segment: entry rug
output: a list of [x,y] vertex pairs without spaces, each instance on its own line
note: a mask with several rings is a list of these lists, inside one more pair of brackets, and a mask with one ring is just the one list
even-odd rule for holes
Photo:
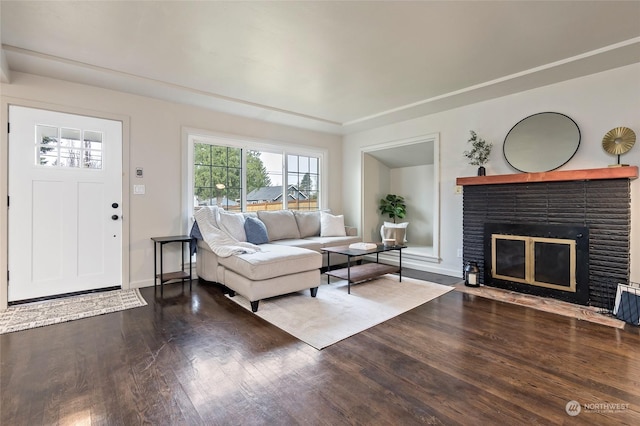
[[[405,277],[399,283],[397,275],[385,275],[379,278],[351,285],[351,294],[347,293],[347,280],[332,280],[331,284],[326,284],[326,278],[324,274],[316,298],[311,298],[309,290],[267,299],[260,301],[256,315],[317,349],[321,349],[397,316],[453,290],[453,287]],[[240,295],[229,298],[250,311],[250,303]]]
[[0,334],[40,327],[100,315],[148,305],[137,288],[129,290],[116,290],[98,293],[87,294],[21,305],[10,306],[6,311],[0,313]]

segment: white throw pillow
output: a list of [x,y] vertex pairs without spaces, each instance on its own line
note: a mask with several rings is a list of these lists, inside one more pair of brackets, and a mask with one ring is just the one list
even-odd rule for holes
[[220,213],[223,209],[216,206],[200,206],[195,209],[194,214],[195,216],[195,211],[202,210],[208,211],[200,215],[200,217],[203,221],[205,217],[210,224],[219,229],[220,229],[219,221]]
[[380,230],[380,234],[382,239],[384,240],[386,238],[384,234],[384,228],[404,228],[405,230],[404,243],[407,243],[407,234],[406,230],[409,223],[409,222],[398,223],[386,222],[386,220]]
[[230,236],[241,242],[246,242],[247,240],[245,231],[244,226],[245,218],[243,214],[239,213],[231,213],[224,211],[219,211],[220,215],[218,220],[219,228],[226,232]]
[[344,224],[344,215],[332,215],[325,212],[321,212],[321,219],[320,223],[321,227],[320,234],[321,237],[327,237],[346,236],[346,232]]

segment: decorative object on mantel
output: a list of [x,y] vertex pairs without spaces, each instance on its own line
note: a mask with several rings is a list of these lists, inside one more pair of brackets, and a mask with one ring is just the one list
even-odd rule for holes
[[617,155],[617,164],[608,166],[611,167],[617,167],[628,166],[628,164],[620,164],[620,156],[626,153],[634,146],[636,139],[635,133],[632,129],[625,127],[618,127],[609,131],[604,137],[602,141],[603,148],[608,154]]
[[478,171],[478,176],[482,176],[486,175],[486,170],[484,166],[488,161],[492,148],[492,143],[486,142],[483,138],[479,137],[475,131],[471,130],[470,132],[471,138],[467,141],[473,145],[470,151],[464,151],[464,156],[470,160],[470,164],[479,166]]
[[406,242],[406,229],[408,225],[408,222],[396,223],[396,218],[403,219],[407,214],[405,200],[403,196],[392,194],[387,194],[385,198],[380,199],[379,204],[379,211],[384,215],[388,215],[393,221],[393,223],[385,221],[381,228],[381,239],[395,239],[397,245],[401,245]]
[[544,112],[531,115],[523,119],[514,125],[505,138],[503,149],[505,159],[513,168],[521,172],[535,173],[552,171],[566,164],[575,154],[579,148],[581,137],[580,131],[576,123],[569,117],[563,114],[554,112]]
[[479,270],[477,263],[472,261],[468,261],[465,265],[464,270],[464,282],[465,286],[472,287],[478,287],[480,286],[478,278]]

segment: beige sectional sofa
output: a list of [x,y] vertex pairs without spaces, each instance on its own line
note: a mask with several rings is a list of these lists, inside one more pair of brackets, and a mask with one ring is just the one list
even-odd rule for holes
[[[286,210],[272,211],[260,211],[256,213],[230,213],[215,207],[204,207],[212,212],[198,211],[195,216],[204,239],[198,239],[196,269],[199,278],[224,285],[231,290],[231,294],[239,293],[251,302],[252,310],[256,312],[261,299],[309,289],[314,298],[320,282],[320,268],[327,265],[327,255],[320,250],[325,247],[348,245],[361,240],[354,228],[345,227],[341,216],[334,216],[327,212],[302,212]],[[225,240],[227,235],[237,242],[237,253],[230,255],[215,245],[224,239],[225,249],[236,245]],[[339,263],[338,256],[331,255],[332,264]]]

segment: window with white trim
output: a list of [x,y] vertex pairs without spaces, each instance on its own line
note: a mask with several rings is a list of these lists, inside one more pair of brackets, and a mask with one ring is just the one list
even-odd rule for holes
[[201,206],[217,205],[229,211],[282,210],[317,210],[322,208],[322,172],[324,151],[300,147],[282,146],[256,141],[245,141],[190,134],[187,138],[187,174],[188,196],[192,203],[188,208],[189,212]]

